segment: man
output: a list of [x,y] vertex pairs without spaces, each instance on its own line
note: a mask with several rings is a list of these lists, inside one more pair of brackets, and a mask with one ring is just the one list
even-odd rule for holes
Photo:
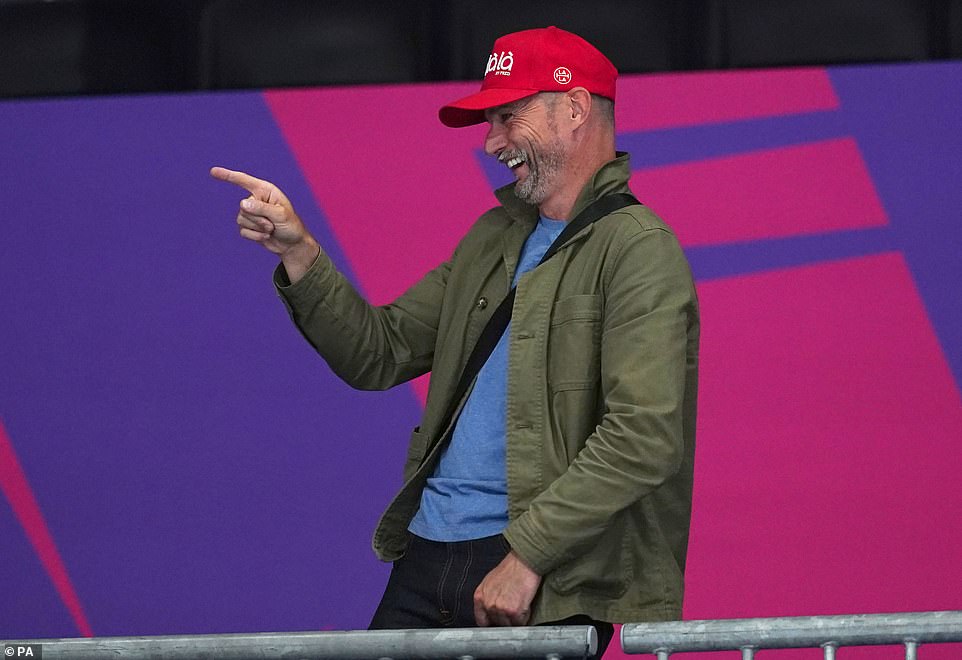
[[[379,558],[396,562],[371,628],[392,628],[592,622],[598,624],[603,648],[611,638],[612,622],[679,618],[691,501],[699,324],[696,297],[687,262],[670,228],[638,203],[607,214],[566,240],[555,255],[537,264],[564,226],[599,198],[628,191],[628,155],[615,153],[614,109],[616,69],[601,53],[578,36],[553,27],[508,34],[495,42],[480,92],[441,108],[440,121],[453,128],[488,121],[485,151],[513,171],[518,181],[495,192],[501,204],[480,217],[450,258],[388,306],[370,307],[338,272],[298,218],[286,197],[273,184],[217,167],[211,174],[249,190],[237,218],[241,234],[281,257],[274,281],[297,326],[339,376],[359,389],[383,389],[432,371],[422,424],[412,432],[402,488],[381,519],[373,539]],[[453,420],[445,417],[461,372],[484,326],[513,284],[517,287],[510,324],[484,363]]]

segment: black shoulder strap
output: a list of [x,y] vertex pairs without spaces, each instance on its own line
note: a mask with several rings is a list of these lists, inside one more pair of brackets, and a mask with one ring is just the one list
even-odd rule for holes
[[[474,379],[494,349],[510,322],[516,291],[513,287],[495,310],[482,331],[466,363],[451,399],[441,429],[447,428],[453,419],[459,404]],[[551,244],[538,264],[544,263],[569,239],[590,224],[622,208],[641,203],[630,193],[616,193],[601,197],[581,211],[575,218],[568,222],[562,232]]]

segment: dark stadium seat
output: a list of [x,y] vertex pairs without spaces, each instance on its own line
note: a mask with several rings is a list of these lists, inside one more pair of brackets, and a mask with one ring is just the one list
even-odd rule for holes
[[802,3],[797,0],[723,0],[719,26],[721,34],[718,66],[738,67],[902,60],[923,60],[929,57],[932,46],[930,30],[933,17],[932,3],[912,0],[806,0]]
[[76,3],[63,4],[47,3],[0,4],[0,96],[27,96],[49,94],[82,92],[85,88],[83,60],[86,37],[86,17],[83,7]]
[[408,0],[389,2],[294,0],[211,0],[203,18],[202,41],[207,64],[202,72],[205,87],[230,88],[417,81],[428,76],[430,65],[430,28],[426,1]]
[[581,34],[607,54],[623,73],[637,72],[962,58],[962,0],[525,0],[89,0],[0,0],[0,97],[261,87],[480,79],[494,38],[508,32],[553,24]]
[[512,0],[488,0],[484,2],[469,0],[455,0],[447,3],[449,30],[441,33],[440,37],[448,41],[443,46],[451,52],[449,76],[456,79],[478,79],[483,75],[485,63],[495,38],[503,34],[524,29],[553,25],[576,32],[605,52],[621,72],[661,71],[679,68],[693,68],[686,43],[693,30],[698,30],[701,20],[690,12],[691,3],[686,0],[609,0],[602,2],[586,2],[582,0],[534,0],[523,2]]
[[54,0],[46,2],[9,1],[0,3],[0,96],[26,96],[86,93],[135,92],[187,89],[195,86],[196,57],[195,38],[197,16],[195,0],[140,0],[132,5],[126,0]]
[[962,58],[962,0],[951,0],[949,10],[949,16],[948,27],[949,25],[948,51],[947,56],[953,58]]

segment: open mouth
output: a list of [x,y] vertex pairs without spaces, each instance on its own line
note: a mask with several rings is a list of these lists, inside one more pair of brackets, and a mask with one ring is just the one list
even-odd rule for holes
[[515,170],[527,161],[526,153],[519,151],[518,152],[508,153],[504,153],[498,159],[507,166],[510,170]]

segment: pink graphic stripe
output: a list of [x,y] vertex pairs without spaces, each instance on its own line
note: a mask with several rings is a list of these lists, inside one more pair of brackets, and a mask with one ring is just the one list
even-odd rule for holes
[[619,131],[637,131],[759,118],[838,109],[839,103],[826,70],[822,68],[797,69],[626,76],[619,80],[616,105]]
[[10,503],[16,517],[24,529],[29,540],[81,635],[87,637],[92,637],[93,633],[50,532],[24,473],[15,454],[12,443],[0,421],[0,489]]
[[477,87],[472,84],[336,89],[268,91],[264,94],[268,105],[332,229],[370,300],[377,305],[390,301],[432,268],[450,257],[454,247],[479,214],[496,203],[473,151],[482,145],[483,128],[451,129],[442,125],[436,116],[440,105]]
[[650,206],[669,221],[683,243],[688,246],[783,237],[887,225],[887,216],[854,139],[843,138],[827,141],[748,153],[727,157],[637,171],[632,178],[631,187]]
[[959,561],[962,527],[954,523],[962,509],[960,430],[962,426],[962,399],[902,255],[886,254],[703,283],[699,289],[704,324],[696,486],[685,610],[686,619],[954,609],[962,608],[962,566]]
[[[335,89],[266,91],[266,101],[368,299],[375,304],[390,302],[432,268],[450,258],[455,246],[477,217],[496,203],[474,151],[482,145],[485,128],[450,129],[441,124],[436,113],[443,104],[477,90],[477,83]],[[412,383],[417,395],[423,402],[427,389],[426,377]]]

